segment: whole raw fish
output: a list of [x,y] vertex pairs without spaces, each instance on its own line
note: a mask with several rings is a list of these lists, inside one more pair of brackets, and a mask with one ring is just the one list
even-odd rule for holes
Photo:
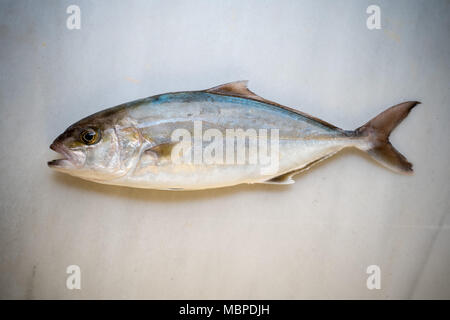
[[169,93],[141,99],[101,111],[76,122],[55,139],[49,148],[61,154],[64,158],[48,162],[49,167],[85,179],[101,183],[134,187],[170,190],[190,190],[223,187],[246,183],[290,184],[294,182],[292,176],[333,155],[344,148],[353,147],[365,151],[381,164],[399,173],[412,173],[412,164],[391,145],[388,138],[391,132],[408,114],[418,102],[412,101],[401,103],[386,110],[359,128],[349,131],[338,128],[322,120],[264,99],[247,89],[247,81],[239,81],[200,91]]

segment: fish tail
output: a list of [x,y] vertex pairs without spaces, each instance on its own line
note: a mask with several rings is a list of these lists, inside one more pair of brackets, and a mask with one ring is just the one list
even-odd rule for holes
[[391,133],[396,127],[409,113],[413,107],[414,107],[421,102],[416,101],[409,101],[391,107],[384,111],[368,122],[354,131],[355,135],[365,140],[365,144],[359,148],[365,151],[375,160],[384,166],[396,172],[406,174],[410,174],[413,172],[412,165],[404,156],[393,147],[389,140],[389,137]]

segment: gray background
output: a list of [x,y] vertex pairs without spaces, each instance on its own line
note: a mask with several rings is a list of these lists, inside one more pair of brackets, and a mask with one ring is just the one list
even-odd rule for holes
[[[449,167],[450,1],[74,1],[20,1],[0,1],[0,259],[0,298],[269,298],[450,298],[450,232]],[[393,144],[414,163],[415,175],[401,176],[384,169],[357,152],[344,152],[302,175],[290,186],[245,186],[198,192],[171,192],[131,189],[96,184],[53,172],[45,163],[58,156],[47,148],[53,139],[72,123],[98,110],[139,98],[165,92],[202,89],[238,79],[250,79],[250,89],[268,99],[300,109],[346,129],[354,129],[389,106],[409,99],[422,102],[392,135]],[[82,290],[66,290],[67,265],[80,265],[82,273]],[[66,29],[66,7],[72,3],[81,7],[81,30]],[[366,289],[366,267],[373,264],[381,266],[381,290]],[[367,8],[371,4],[380,5],[382,30],[367,30]]]

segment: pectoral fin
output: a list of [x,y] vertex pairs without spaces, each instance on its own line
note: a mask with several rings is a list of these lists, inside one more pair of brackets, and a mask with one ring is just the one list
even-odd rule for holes
[[173,147],[178,143],[160,143],[162,144],[155,145],[146,149],[141,152],[140,157],[135,169],[134,173],[136,176],[143,175],[150,171],[150,172],[159,164],[165,163],[171,160],[171,154]]
[[170,158],[171,156],[172,151],[173,147],[178,143],[176,142],[170,142],[168,143],[164,143],[156,145],[144,151],[144,154],[148,155],[153,156],[159,159],[164,158]]

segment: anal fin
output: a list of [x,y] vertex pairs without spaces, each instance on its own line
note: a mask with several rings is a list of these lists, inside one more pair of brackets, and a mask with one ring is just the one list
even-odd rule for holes
[[308,170],[314,165],[330,157],[336,153],[337,152],[333,152],[333,153],[327,155],[319,158],[298,169],[293,170],[273,178],[272,179],[261,182],[261,183],[266,184],[271,184],[286,185],[295,183],[295,182],[292,177],[304,171]]
[[295,175],[301,171],[302,169],[299,170],[299,172],[295,171],[291,171],[289,172],[273,178],[269,180],[260,183],[266,184],[270,184],[287,185],[295,183],[295,181],[291,178]]

